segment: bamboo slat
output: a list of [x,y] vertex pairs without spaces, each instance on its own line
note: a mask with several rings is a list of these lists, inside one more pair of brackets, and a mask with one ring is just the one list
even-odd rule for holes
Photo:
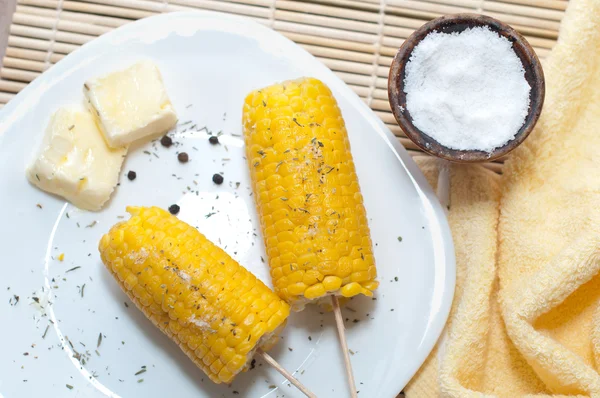
[[17,6],[17,7],[24,6],[32,6],[43,9],[50,9],[54,11],[54,12],[58,12],[58,8],[61,0],[19,0]]
[[357,85],[368,86],[373,82],[373,76],[361,75],[355,74],[337,71],[336,74],[338,76],[348,84],[353,84]]
[[[210,10],[245,16],[274,29],[299,44],[329,67],[365,101],[398,138],[413,157],[423,155],[397,125],[391,112],[387,98],[387,76],[391,62],[398,48],[413,31],[427,21],[443,14],[461,12],[482,13],[507,22],[524,35],[542,59],[547,56],[557,39],[561,21],[568,2],[564,0],[18,0],[5,55],[0,72],[0,107],[9,101],[32,80],[84,43],[131,21],[166,12],[199,9]],[[485,164],[490,170],[501,172],[502,162]]]
[[57,22],[53,17],[34,15],[17,12],[13,17],[13,25],[18,24],[35,27],[42,27],[52,29],[56,28],[61,31],[79,33],[90,36],[98,36],[108,32],[113,29],[108,27],[104,27],[82,22],[76,22],[62,19]]
[[27,86],[25,85],[27,84],[21,82],[9,81],[0,79],[0,92],[9,93],[17,93]]
[[499,2],[490,1],[488,2],[484,2],[483,11],[487,10],[496,12],[500,12],[504,14],[511,14],[532,17],[538,19],[543,19],[555,21],[561,21],[564,11],[521,5],[503,3]]
[[21,82],[30,83],[34,79],[42,73],[13,69],[4,66],[0,72],[0,77],[3,79]]
[[560,25],[560,21],[553,21],[542,19],[513,14],[506,14],[494,11],[495,10],[484,10],[483,14],[490,16],[503,21],[509,24],[514,25],[551,30],[558,32]]
[[41,50],[48,51],[52,48],[53,53],[67,54],[79,47],[79,46],[73,44],[63,43],[53,43],[51,46],[49,40],[43,40],[16,36],[10,35],[7,45],[27,49]]
[[123,18],[127,18],[132,20],[144,18],[156,14],[156,13],[143,10],[134,9],[110,5],[84,3],[76,1],[63,1],[63,9],[83,13],[104,15]]
[[4,104],[11,100],[14,96],[14,94],[12,94],[0,92],[0,103],[3,104]]
[[378,32],[378,24],[374,23],[342,19],[335,18],[318,15],[313,15],[297,12],[292,12],[284,10],[278,10],[274,13],[277,20],[293,22],[308,25],[324,26],[352,32],[359,32],[375,34]]
[[19,48],[13,47],[8,47],[6,51],[6,57],[4,61],[4,65],[7,66],[6,61],[12,57],[13,58],[31,62],[40,61],[46,62],[47,60],[53,63],[57,62],[65,56],[58,54],[51,54],[48,60],[48,53],[44,51],[39,51]]
[[363,53],[337,49],[333,48],[326,48],[319,46],[301,44],[301,46],[311,53],[316,56],[329,57],[335,59],[345,60],[354,62],[371,64],[375,57],[373,54],[367,54]]
[[[200,8],[215,11],[225,12],[234,14],[266,18],[270,17],[271,10],[267,7],[234,3],[230,3],[221,1],[207,0],[170,0],[169,3],[187,7]],[[261,5],[267,5],[266,3]]]
[[375,35],[352,31],[346,31],[320,26],[312,26],[304,24],[279,20],[275,20],[273,24],[273,28],[283,33],[287,32],[313,35],[318,37],[331,38],[341,40],[345,40],[362,43],[375,43]]
[[45,62],[41,62],[37,61],[22,59],[5,56],[3,64],[4,68],[11,68],[19,70],[39,72],[43,72],[46,69],[47,65]]
[[473,7],[465,7],[460,1],[449,3],[454,5],[438,4],[430,3],[425,1],[411,0],[388,0],[387,3],[389,9],[411,10],[425,12],[437,16],[445,14],[464,13],[473,12],[477,10]]
[[84,34],[61,31],[55,31],[49,28],[40,28],[22,25],[12,24],[10,30],[11,35],[50,40],[53,39],[56,41],[71,44],[82,45],[95,38],[95,36]]
[[565,12],[568,2],[564,0],[499,0],[504,3],[508,3],[526,5],[542,9],[546,8],[547,9],[552,9],[559,10]]
[[297,43],[311,45],[316,47],[340,49],[341,50],[347,50],[371,54],[376,52],[376,44],[367,44],[349,41],[316,36],[298,33],[286,32],[284,30],[283,34],[291,40]]
[[[87,23],[94,25],[105,26],[111,28],[115,28],[132,21],[129,19],[119,18],[80,13],[63,10],[61,13],[61,19],[65,19],[67,21],[73,21]],[[56,18],[57,13],[55,9],[22,5],[18,5],[16,11],[17,13],[29,15],[34,15],[38,16]]]
[[425,23],[426,21],[419,19],[410,18],[387,14],[384,17],[384,26],[396,26],[412,28],[413,30],[416,29]]
[[317,4],[308,4],[302,1],[277,0],[277,8],[281,10],[286,10],[299,12],[303,14],[310,14],[328,16],[344,19],[352,21],[371,22],[378,23],[379,19],[378,13],[378,9],[374,12],[354,10],[350,9],[328,6]]
[[311,2],[323,4],[331,5],[335,6],[339,8],[353,9],[364,10],[368,10],[375,11],[379,9],[380,0],[307,0],[307,2]]

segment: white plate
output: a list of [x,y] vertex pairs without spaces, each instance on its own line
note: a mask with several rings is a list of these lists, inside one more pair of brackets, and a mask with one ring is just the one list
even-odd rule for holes
[[[0,112],[0,207],[4,212],[0,232],[0,320],[0,396],[8,397],[169,397],[302,397],[277,373],[259,361],[256,368],[239,376],[231,386],[212,384],[169,339],[153,327],[128,301],[100,262],[96,242],[124,213],[125,205],[181,205],[180,218],[196,226],[269,285],[267,266],[260,261],[265,255],[257,225],[243,154],[240,120],[243,100],[248,91],[283,80],[308,75],[320,78],[334,91],[346,121],[370,223],[380,283],[376,301],[363,297],[353,299],[343,314],[348,318],[347,333],[360,397],[393,398],[414,374],[435,343],[445,322],[453,296],[455,273],[453,247],[444,212],[413,161],[380,120],[340,79],[297,45],[269,29],[241,18],[206,12],[168,14],[141,20],[111,32],[75,51],[20,93]],[[108,207],[97,213],[81,211],[28,185],[23,170],[38,143],[51,113],[61,105],[81,102],[83,80],[127,65],[141,58],[153,59],[161,68],[167,89],[183,124],[175,135],[182,147],[167,149],[147,143],[131,150],[125,162],[120,185]],[[332,315],[313,308],[292,316],[280,344],[271,354],[320,397],[347,397],[348,392]],[[222,146],[211,146],[200,126],[223,132]],[[179,164],[174,153],[186,150],[192,160],[186,165]],[[218,187],[210,181],[214,172],[224,172],[225,183]],[[131,183],[125,176],[128,170],[135,170],[138,178]],[[73,356],[74,351],[83,355],[84,366]],[[59,253],[66,253],[63,263],[54,259]],[[104,336],[96,355],[99,332]],[[20,297],[18,304],[14,305],[14,294]],[[135,376],[145,365],[147,372]]]

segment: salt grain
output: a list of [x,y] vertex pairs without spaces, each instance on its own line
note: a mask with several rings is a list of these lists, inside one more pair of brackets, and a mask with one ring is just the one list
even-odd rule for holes
[[525,79],[523,65],[513,49],[510,41],[485,27],[476,27],[457,33],[448,33],[433,32],[427,35],[413,50],[405,70],[404,91],[406,95],[406,107],[415,126],[445,147],[461,150],[480,150],[488,152],[505,144],[513,138],[524,123],[529,111],[529,94],[531,88]]

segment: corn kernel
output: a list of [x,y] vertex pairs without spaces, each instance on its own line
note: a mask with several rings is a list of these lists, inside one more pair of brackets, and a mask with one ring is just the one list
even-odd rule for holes
[[360,257],[359,257],[352,261],[352,267],[353,271],[357,272],[358,271],[367,271],[369,268],[370,263],[368,261],[364,260]]
[[364,288],[370,291],[376,290],[379,284],[377,281],[369,281],[367,282],[363,282],[362,285]]
[[218,355],[224,350],[227,348],[227,345],[224,338],[218,338],[211,346],[211,352],[216,355]]
[[350,297],[354,296],[358,294],[363,290],[360,284],[356,283],[357,282],[352,282],[342,287],[340,290],[341,295],[345,297]]
[[207,368],[210,373],[210,374],[214,374],[214,372],[210,371],[210,365],[216,360],[216,356],[211,352],[209,351],[202,359],[202,361]]
[[325,277],[322,283],[325,289],[330,292],[332,291],[336,291],[340,288],[342,283],[342,279],[336,276],[328,276],[326,277]]
[[217,378],[220,382],[227,383],[231,380],[232,380],[235,375],[235,374],[230,371],[227,367],[223,367],[217,376]]
[[210,369],[210,371],[214,374],[218,374],[223,367],[225,365],[218,359],[217,359],[211,364]]
[[350,276],[351,281],[354,282],[366,282],[370,280],[369,272],[367,271],[360,271],[358,272],[353,272]]
[[228,362],[227,364],[227,368],[231,371],[235,371],[236,369],[240,369],[245,365],[247,361],[246,357],[238,354],[236,354],[233,359]]
[[297,282],[299,283],[294,283],[288,286],[288,290],[290,294],[296,295],[300,295],[303,294],[307,287],[307,285],[301,282]]
[[324,277],[317,271],[312,269],[310,269],[306,271],[305,270],[302,281],[308,286],[311,286],[315,284],[321,279]]
[[304,272],[300,270],[297,270],[288,275],[288,279],[291,283],[295,283],[302,282],[304,274]]
[[305,293],[304,291],[304,296],[308,299],[314,299],[326,295],[326,290],[322,283],[318,283],[313,285],[306,289]]

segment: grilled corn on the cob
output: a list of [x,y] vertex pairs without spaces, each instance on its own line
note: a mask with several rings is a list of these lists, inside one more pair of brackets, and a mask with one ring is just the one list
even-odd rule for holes
[[266,349],[275,342],[277,333],[284,326],[289,313],[289,306],[253,275],[195,229],[163,210],[155,207],[149,208],[131,207],[127,210],[132,216],[128,221],[117,224],[100,240],[99,249],[102,260],[125,292],[141,311],[162,331],[175,341],[194,363],[199,367],[216,383],[230,383],[235,375],[246,368],[256,349],[260,347]]
[[243,120],[247,158],[275,289],[296,310],[301,310],[306,302],[332,294],[350,297],[360,294],[370,296],[377,285],[375,264],[364,205],[352,157],[346,128],[339,108],[329,88],[317,79],[305,78],[278,84],[250,93],[246,98],[243,111]]

